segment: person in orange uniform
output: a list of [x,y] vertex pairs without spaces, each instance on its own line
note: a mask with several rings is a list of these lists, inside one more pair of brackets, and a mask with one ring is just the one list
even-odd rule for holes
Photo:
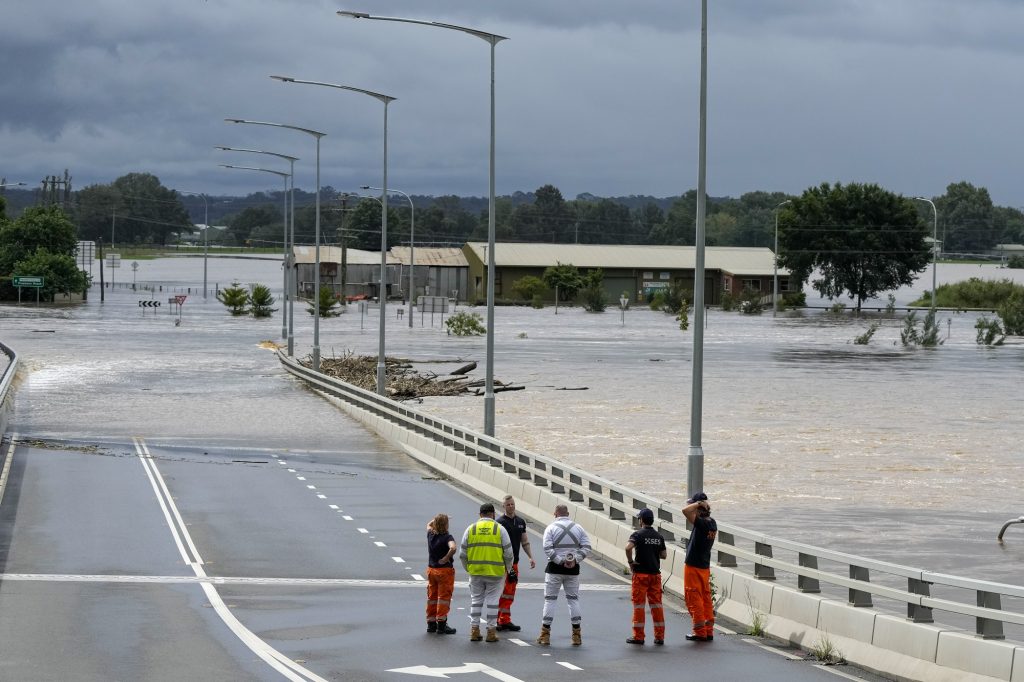
[[427,603],[426,608],[427,632],[444,635],[456,633],[456,629],[448,626],[447,621],[454,586],[455,572],[452,561],[457,549],[456,543],[449,531],[449,517],[445,514],[437,514],[427,526],[428,565],[427,572]]
[[660,572],[660,561],[667,557],[666,543],[662,535],[653,528],[654,518],[653,510],[644,508],[637,515],[642,527],[631,535],[625,548],[627,562],[632,573],[632,601],[633,607],[632,636],[625,641],[630,644],[643,645],[645,641],[645,617],[646,605],[650,607],[654,633],[654,644],[659,646],[664,644],[665,634],[665,622],[662,600],[663,589]]
[[511,609],[515,596],[519,576],[518,571],[520,548],[525,551],[529,559],[530,569],[535,568],[536,564],[531,551],[530,544],[526,529],[526,521],[521,517],[516,515],[515,501],[512,495],[506,495],[503,499],[504,514],[497,518],[497,522],[508,532],[512,543],[513,555],[513,565],[506,577],[503,591],[499,604],[497,630],[519,632],[521,627],[511,621]]
[[686,550],[684,565],[684,595],[686,604],[692,620],[693,632],[684,636],[687,641],[708,642],[713,641],[714,614],[710,586],[710,568],[711,550],[717,535],[717,523],[712,517],[707,495],[702,492],[697,492],[687,501],[687,505],[681,511],[689,523],[693,526]]

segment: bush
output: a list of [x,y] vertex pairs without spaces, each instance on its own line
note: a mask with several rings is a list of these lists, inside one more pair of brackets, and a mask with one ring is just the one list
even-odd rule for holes
[[1001,346],[1005,340],[1005,333],[998,319],[991,319],[986,316],[982,316],[976,323],[975,328],[978,330],[976,338],[976,343],[980,345],[993,346]]
[[854,344],[859,345],[868,345],[871,339],[880,327],[879,323],[875,322],[870,325],[864,333],[854,338]]
[[791,308],[806,307],[806,294],[802,291],[797,292],[791,292],[782,295],[781,299],[786,308]]
[[533,295],[531,302],[531,307],[538,309],[542,309],[544,306],[544,302],[541,294],[538,293]]
[[538,298],[547,290],[547,286],[540,278],[533,276],[524,276],[513,283],[511,289],[513,293],[522,300],[532,300]]
[[464,311],[460,311],[449,316],[445,322],[449,335],[464,336],[482,335],[486,333],[486,327],[482,324],[482,319],[479,313],[469,313]]
[[1024,269],[1024,256],[1016,255],[1009,258],[1007,265],[1008,268],[1015,269]]
[[[1000,281],[971,278],[966,281],[941,285],[936,288],[936,305],[943,308],[962,309],[982,309],[995,310],[1016,294],[1024,294],[1024,286],[1005,278]],[[924,296],[913,302],[911,306],[931,306],[931,295],[928,291]]]
[[734,310],[737,304],[736,297],[730,292],[726,292],[722,294],[721,305],[721,309],[726,312]]
[[1002,321],[1005,334],[1019,336],[1024,334],[1024,292],[1018,291],[1011,295],[998,309],[998,314]]
[[901,332],[901,341],[904,346],[914,346],[933,347],[945,343],[938,338],[938,325],[936,321],[936,309],[930,309],[922,323],[921,330],[917,326],[916,311],[911,311],[904,319],[904,323]]

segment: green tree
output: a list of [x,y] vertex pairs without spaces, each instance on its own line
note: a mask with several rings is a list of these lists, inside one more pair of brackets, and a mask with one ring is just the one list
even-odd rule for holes
[[249,303],[251,306],[251,312],[254,317],[258,318],[271,317],[275,309],[271,307],[275,301],[269,288],[263,284],[256,284],[252,286],[249,296]]
[[[959,182],[948,185],[944,196],[934,198],[939,220],[939,238],[943,243],[943,251],[953,253],[980,253],[994,247],[1000,231],[996,224],[993,203],[987,189],[982,187],[977,187],[967,182]],[[930,207],[924,206],[921,210],[926,210],[930,218]]]
[[779,264],[790,270],[798,281],[805,282],[815,273],[811,286],[823,296],[832,299],[845,294],[856,303],[858,311],[864,300],[913,282],[916,274],[925,269],[930,261],[930,250],[924,239],[928,231],[912,202],[872,184],[824,185],[808,189],[779,213]]
[[233,282],[231,286],[221,290],[217,293],[217,297],[228,309],[232,316],[239,316],[248,314],[249,296],[249,291],[237,282]]
[[[335,317],[342,314],[343,309],[337,308],[339,305],[339,300],[333,291],[330,287],[321,287],[319,290],[319,309],[320,317]],[[316,315],[316,309],[313,304],[309,303],[306,311],[311,315]]]
[[448,317],[445,321],[445,325],[450,335],[463,336],[474,336],[486,334],[486,328],[483,324],[480,313],[471,313],[464,311],[459,311]]
[[163,186],[157,176],[149,173],[131,173],[115,179],[113,186],[122,197],[115,228],[115,238],[118,243],[152,243],[167,244],[170,234],[184,231],[193,232],[193,224],[177,193]]
[[248,239],[259,239],[276,236],[279,241],[283,234],[283,219],[281,210],[271,205],[249,206],[232,218],[227,224],[227,235],[232,243],[241,244]]
[[564,264],[559,262],[554,266],[550,266],[542,273],[542,280],[547,287],[557,292],[558,301],[568,301],[574,297],[583,284],[583,280],[576,266],[571,264]]
[[584,309],[588,312],[604,312],[607,307],[607,295],[604,289],[603,282],[603,271],[600,269],[592,269],[586,273],[582,278],[582,286],[580,294],[583,301]]
[[[12,276],[44,276],[44,289],[39,293],[42,300],[52,300],[55,293],[81,293],[88,284],[88,277],[76,267],[74,256],[77,246],[77,237],[75,228],[64,212],[58,206],[38,206],[28,208],[15,220],[0,219],[0,278],[5,280]],[[13,298],[16,293],[9,281],[5,281],[1,294],[4,298]]]
[[118,211],[125,213],[120,192],[111,184],[95,184],[86,187],[76,193],[74,216],[81,239],[86,240],[98,241],[102,239],[109,242],[112,224]]

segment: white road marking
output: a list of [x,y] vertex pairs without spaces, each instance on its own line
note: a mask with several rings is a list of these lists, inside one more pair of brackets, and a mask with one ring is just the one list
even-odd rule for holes
[[357,528],[358,533],[367,534],[368,532],[369,531],[365,528]]
[[305,477],[301,476],[297,476],[297,480],[301,481],[305,481],[306,479]]
[[353,519],[354,518],[348,515],[343,515],[343,519],[347,520],[348,521],[352,521]]
[[738,633],[730,629],[720,625],[716,624],[714,627],[714,629],[728,635],[734,635]]
[[307,488],[313,490],[317,489],[316,488],[316,486],[314,485],[307,485]]
[[375,541],[374,544],[379,547],[386,547],[386,544],[380,541]]
[[326,495],[322,494],[319,494],[316,496],[320,499],[326,499]]
[[454,674],[479,672],[502,682],[524,682],[518,678],[495,669],[483,663],[467,662],[460,667],[454,668],[434,668],[423,665],[392,669],[387,671],[420,676],[446,678]]
[[296,473],[296,470],[294,469],[289,468],[287,471],[291,473]]
[[405,563],[405,560],[401,557],[392,557],[393,561],[395,561],[397,563]]
[[574,670],[579,671],[584,669],[579,667],[571,663],[562,661],[556,661],[557,664],[562,666],[570,670]]
[[[286,657],[246,628],[231,612],[221,598],[216,589],[209,581],[199,583],[210,604],[221,619],[238,638],[252,651],[280,674],[293,682],[326,682],[328,681]],[[155,461],[151,456],[143,440],[139,438],[134,439],[137,453],[150,481],[180,552],[185,556],[181,536],[194,554],[195,560],[190,565],[197,578],[208,578],[202,566],[202,560],[191,538]],[[178,528],[172,521],[168,508],[178,522]]]
[[516,638],[511,638],[506,640],[518,646],[527,647],[531,646],[531,644],[523,640]]
[[853,680],[857,682],[863,682],[862,678],[857,677],[853,675],[841,671],[832,666],[826,666],[818,664],[814,666],[825,671],[846,679]]
[[332,504],[329,505],[329,508],[336,510],[340,510],[339,509],[338,505]]
[[420,581],[424,581],[424,579],[421,575],[417,574],[412,574],[411,577],[415,580]]
[[743,638],[741,641],[755,646],[765,651],[779,655],[780,655],[790,660],[804,660],[803,656],[798,656],[777,648],[765,645],[754,639],[750,638]]

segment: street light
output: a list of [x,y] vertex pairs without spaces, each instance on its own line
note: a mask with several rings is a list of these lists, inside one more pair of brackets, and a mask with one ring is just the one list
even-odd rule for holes
[[379,304],[380,312],[378,361],[377,368],[377,393],[383,396],[386,392],[385,344],[386,280],[387,228],[387,182],[388,160],[388,105],[397,98],[372,91],[349,86],[318,81],[302,80],[291,77],[271,75],[271,78],[282,82],[314,85],[357,92],[375,98],[384,104],[383,142],[383,173],[381,255],[381,266]]
[[[410,206],[410,262],[409,285],[408,318],[409,328],[413,328],[413,306],[414,284],[415,253],[414,248],[414,205],[410,196],[406,193],[392,188],[389,192],[400,194],[406,198]],[[376,191],[384,191],[380,188],[372,187],[365,185],[360,189],[368,189]]]
[[936,307],[936,267],[938,246],[937,235],[937,210],[933,201],[922,197],[915,197],[916,200],[927,202],[931,205],[933,212],[933,240],[932,244],[933,258],[932,268],[933,280],[931,295],[931,309],[934,311]]
[[279,123],[255,121],[229,118],[225,122],[244,124],[262,125],[283,128],[302,132],[314,137],[316,142],[316,177],[315,222],[315,248],[314,297],[314,333],[312,359],[312,370],[320,372],[319,322],[320,314],[319,296],[320,282],[320,141],[325,133],[301,127]]
[[[222,146],[215,146],[215,148],[224,151],[242,152],[269,155],[290,161],[290,221],[288,215],[288,200],[286,199],[286,214],[284,218],[284,292],[286,308],[284,314],[284,318],[287,322],[287,352],[290,357],[294,355],[294,295],[291,290],[290,281],[291,273],[293,269],[291,264],[292,252],[294,245],[294,163],[298,157],[268,151]],[[284,326],[281,335],[285,336]],[[289,221],[291,228],[289,238]]]
[[778,284],[778,210],[781,206],[792,203],[792,200],[785,200],[777,205],[774,210],[775,216],[775,229],[774,252],[773,293],[773,318],[776,317],[778,305],[777,301],[779,293]]
[[204,275],[203,280],[203,294],[204,302],[207,298],[207,276],[208,246],[208,231],[209,227],[208,218],[208,206],[207,197],[203,193],[181,190],[176,190],[180,193],[202,197],[204,204],[204,247],[203,270]]
[[495,431],[494,364],[494,311],[495,247],[495,47],[497,43],[508,38],[502,36],[470,28],[445,23],[392,17],[383,17],[361,12],[337,11],[338,16],[360,19],[367,19],[423,25],[459,31],[481,38],[490,44],[490,123],[488,244],[487,255],[488,261],[487,294],[486,362],[484,431],[486,435],[493,436]]
[[701,444],[703,357],[705,241],[706,173],[707,53],[707,0],[702,0],[700,88],[699,111],[698,178],[695,239],[694,325],[692,366],[690,443],[687,462],[687,486],[689,496],[703,489],[703,452]]
[[[288,183],[290,174],[275,170],[256,167],[231,165],[227,164],[219,164],[222,168],[259,171],[274,174],[282,177],[284,184],[283,199],[284,197],[284,210],[283,215],[285,246],[287,248],[287,219],[288,197]],[[287,303],[287,293],[288,279],[287,266],[288,260],[285,252],[284,260],[285,270],[283,283],[285,300]],[[287,309],[282,317],[282,338],[287,338],[287,327],[286,323],[287,315]]]
[[10,183],[0,184],[0,188],[12,187],[19,186],[23,186],[27,184],[24,182],[12,182],[14,183]]

